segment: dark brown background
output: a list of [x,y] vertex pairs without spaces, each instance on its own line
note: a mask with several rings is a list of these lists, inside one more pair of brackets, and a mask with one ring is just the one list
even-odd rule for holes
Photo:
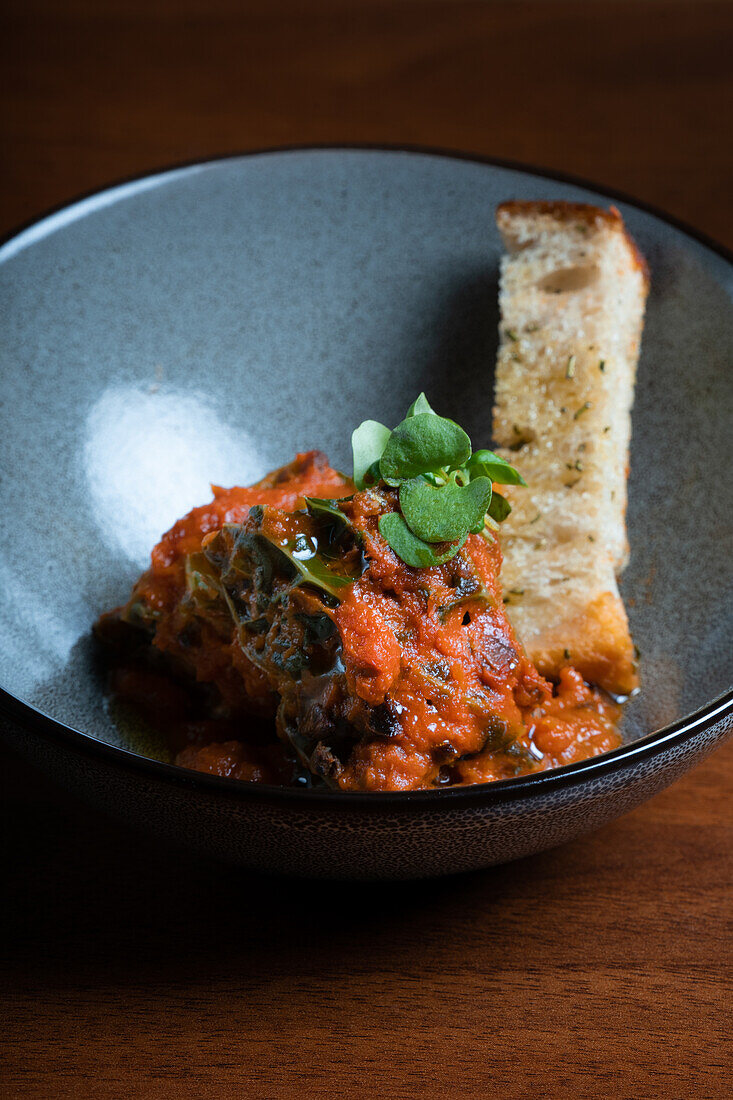
[[[266,880],[157,848],[78,805],[12,760],[3,766],[4,1016],[0,1077],[2,1096],[72,1097],[376,1097],[499,1096],[728,1097],[731,1093],[731,914],[733,745],[729,745],[673,788],[590,838],[514,865],[454,880],[382,887],[303,884]],[[248,5],[229,0],[9,1],[0,34],[2,188],[0,234],[87,190],[169,163],[264,145],[342,140],[425,143],[516,159],[584,176],[651,202],[731,246],[733,145],[731,141],[733,10],[726,2],[463,3],[459,0],[336,0]]]

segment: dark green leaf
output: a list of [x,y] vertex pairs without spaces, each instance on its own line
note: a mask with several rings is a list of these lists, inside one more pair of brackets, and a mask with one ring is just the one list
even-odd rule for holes
[[496,601],[491,593],[482,585],[478,585],[476,589],[465,594],[458,594],[456,598],[448,603],[437,608],[438,616],[441,621],[445,623],[448,613],[457,607],[462,606],[476,602],[481,602],[486,604],[491,607],[496,607]]
[[207,548],[206,555],[216,574],[220,573],[222,590],[236,619],[241,619],[238,594],[244,580],[247,587],[250,583],[266,603],[276,580],[311,584],[335,599],[339,600],[344,587],[352,583],[361,572],[347,573],[343,571],[344,559],[338,556],[329,557],[320,551],[315,540],[304,534],[285,544],[278,544],[262,532],[245,530],[239,525],[229,524],[224,526]]
[[132,599],[122,612],[121,617],[125,622],[133,626],[142,627],[151,627],[157,620],[161,618],[162,612],[152,606],[146,601],[138,599]]
[[472,477],[481,476],[489,477],[492,482],[499,484],[527,485],[521,474],[512,465],[490,450],[481,449],[473,454],[467,464]]
[[[304,583],[309,583],[326,592],[336,599],[340,600],[343,588],[353,583],[357,576],[340,573],[318,554],[317,549],[312,540],[306,536],[301,537],[284,545],[272,543],[284,555],[300,574]],[[337,565],[337,558],[333,561]]]
[[352,434],[352,445],[354,469],[353,474],[353,480],[359,490],[366,487],[366,476],[372,465],[380,460],[391,434],[389,429],[380,423],[373,420],[366,420],[357,427]]
[[450,560],[461,548],[465,541],[465,536],[460,542],[453,544],[441,552],[415,535],[407,525],[403,517],[397,511],[381,516],[379,523],[379,530],[390,546],[405,564],[414,568],[427,568]]
[[309,497],[304,497],[306,507],[310,514],[316,517],[323,516],[329,517],[343,523],[348,524],[349,522],[347,518],[340,510],[338,506],[338,500]]
[[461,467],[468,459],[471,452],[470,438],[455,422],[432,413],[418,413],[402,421],[391,434],[381,457],[380,470],[384,480],[405,480],[416,477],[421,474],[447,467]]
[[343,531],[350,531],[355,533],[351,522],[338,506],[339,501],[334,499],[327,499],[304,497],[309,514],[326,525],[332,527],[338,535]]
[[406,415],[406,419],[422,413],[427,413],[435,415],[434,411],[428,401],[424,392],[422,392],[411,405],[408,410]]
[[211,600],[220,598],[220,591],[215,570],[202,552],[188,554],[185,560],[185,574],[187,589],[196,599]]
[[270,621],[265,617],[260,617],[256,619],[241,619],[241,625],[249,632],[255,634],[262,634],[267,633],[271,625]]
[[442,486],[434,486],[419,477],[402,483],[399,494],[401,511],[410,529],[421,539],[430,543],[450,541],[463,536],[479,525],[483,528],[484,518],[492,497],[492,482],[486,477],[479,477],[464,487],[450,481]]
[[326,641],[336,633],[336,628],[335,624],[329,616],[323,613],[313,614],[300,613],[295,615],[295,619],[303,624],[305,631],[305,639],[308,644]]
[[488,509],[488,513],[491,518],[497,522],[501,522],[507,518],[511,511],[511,507],[508,501],[498,492],[494,492]]

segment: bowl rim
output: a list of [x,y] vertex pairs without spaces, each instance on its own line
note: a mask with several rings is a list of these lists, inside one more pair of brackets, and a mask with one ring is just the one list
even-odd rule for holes
[[495,805],[567,789],[634,767],[654,756],[675,749],[722,722],[733,712],[733,689],[725,692],[690,716],[609,752],[572,764],[542,772],[479,784],[414,791],[356,792],[278,786],[251,782],[196,771],[141,755],[131,750],[111,744],[60,722],[0,687],[0,715],[28,730],[89,756],[174,785],[233,796],[238,799],[295,803],[302,812],[309,807],[344,805],[394,811],[418,803],[455,810],[465,804]]
[[[135,772],[141,772],[173,784],[245,799],[293,802],[301,811],[307,807],[342,806],[400,809],[417,803],[454,809],[468,803],[495,804],[545,794],[632,767],[654,755],[675,748],[722,721],[733,711],[733,686],[687,716],[609,752],[579,762],[543,772],[469,786],[413,791],[377,792],[352,792],[286,787],[254,783],[191,770],[151,758],[107,742],[56,719],[0,686],[0,715],[51,740]],[[648,214],[688,236],[733,265],[733,251],[656,206],[578,176],[502,158],[439,147],[416,144],[334,142],[269,146],[179,162],[126,177],[54,206],[0,237],[0,253],[9,242],[21,243],[21,238],[59,215],[65,214],[95,198],[105,196],[111,204],[118,199],[114,192],[124,189],[127,194],[155,178],[175,175],[188,169],[261,156],[325,152],[397,153],[460,161],[516,171],[545,180],[579,186]]]

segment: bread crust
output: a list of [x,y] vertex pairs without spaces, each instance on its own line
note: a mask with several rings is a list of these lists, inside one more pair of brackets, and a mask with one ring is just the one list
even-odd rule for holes
[[556,677],[564,665],[572,664],[588,679],[618,694],[628,694],[637,684],[633,645],[615,576],[628,560],[625,519],[631,408],[645,302],[649,283],[648,267],[624,225],[620,211],[580,203],[509,200],[497,208],[497,220],[507,251],[501,265],[501,338],[497,368],[494,436],[501,452],[523,472],[529,487],[506,490],[514,510],[502,527],[504,589],[508,594],[508,614],[530,657],[545,675]]
[[496,212],[497,225],[501,231],[504,226],[510,224],[512,219],[519,216],[545,218],[560,225],[564,223],[580,223],[597,228],[603,226],[621,232],[625,239],[634,258],[635,265],[643,274],[647,291],[650,284],[650,273],[647,261],[635,241],[626,228],[621,214],[617,207],[612,205],[607,209],[588,204],[558,200],[508,200],[498,205]]
[[[533,662],[543,676],[556,679],[563,667],[573,667],[581,671],[586,681],[599,685],[616,694],[627,695],[639,685],[635,657],[625,609],[617,592],[607,591],[600,593],[569,616],[560,616],[554,626],[544,629],[535,638],[524,629]],[[512,621],[517,619],[522,630],[522,616],[512,615],[510,607],[509,614]]]

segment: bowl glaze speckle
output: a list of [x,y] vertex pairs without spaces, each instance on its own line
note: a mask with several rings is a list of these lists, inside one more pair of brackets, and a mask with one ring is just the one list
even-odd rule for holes
[[421,388],[441,411],[465,424],[477,447],[489,444],[497,331],[498,236],[493,228],[493,208],[504,199],[551,198],[609,204],[609,196],[527,170],[442,154],[372,149],[304,149],[243,156],[172,170],[99,193],[38,222],[0,246],[1,365],[0,458],[3,535],[0,551],[0,716],[8,743],[86,798],[158,836],[255,868],[326,877],[406,878],[467,870],[529,854],[603,823],[660,790],[721,742],[733,729],[733,370],[733,273],[725,253],[633,203],[616,202],[650,264],[652,280],[634,410],[628,522],[632,557],[622,586],[642,658],[643,692],[627,707],[624,747],[603,757],[549,773],[471,788],[384,795],[322,793],[259,787],[176,769],[151,742],[148,756],[106,707],[89,631],[99,612],[123,600],[162,531],[189,508],[209,498],[209,483],[246,484],[301,450],[321,446],[337,467],[348,467],[350,428],[368,416],[392,423]]

